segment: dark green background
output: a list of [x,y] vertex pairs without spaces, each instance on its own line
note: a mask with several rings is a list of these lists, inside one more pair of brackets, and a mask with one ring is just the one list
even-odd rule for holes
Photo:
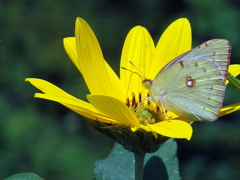
[[[107,157],[113,145],[113,141],[92,129],[81,117],[57,103],[40,99],[34,99],[33,94],[39,91],[23,80],[28,77],[34,77],[44,79],[55,84],[78,98],[84,99],[88,91],[83,79],[66,54],[62,44],[62,38],[74,35],[74,25],[76,17],[82,17],[88,22],[94,31],[101,45],[105,58],[118,74],[121,51],[124,40],[129,30],[136,25],[141,25],[147,28],[156,42],[165,28],[173,21],[181,17],[187,17],[191,23],[193,34],[193,47],[207,40],[215,38],[227,38],[232,44],[232,58],[231,63],[240,63],[240,0],[234,0],[147,0],[117,0],[113,1],[107,0],[60,0],[56,1],[42,0],[0,0],[0,36],[3,40],[0,44],[0,157],[0,180],[16,173],[33,171],[46,179],[71,180],[83,179],[90,180],[95,161]],[[221,118],[213,123],[193,123],[194,132],[191,141],[178,140],[179,148],[178,154],[180,163],[180,172],[184,180],[197,180],[208,179],[213,180],[240,179],[240,123],[239,112]],[[228,85],[224,105],[240,102],[239,91],[234,86]]]

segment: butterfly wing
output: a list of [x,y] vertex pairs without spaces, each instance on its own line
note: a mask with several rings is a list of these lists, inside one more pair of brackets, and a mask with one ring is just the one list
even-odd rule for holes
[[199,58],[194,58],[192,59],[182,60],[174,63],[158,75],[152,82],[150,92],[152,99],[157,105],[161,107],[163,105],[164,108],[173,112],[181,116],[189,118],[194,120],[205,121],[212,121],[217,119],[220,110],[222,106],[223,99],[225,90],[225,85],[226,75],[223,79],[222,71],[217,63],[213,61],[207,59]]
[[223,78],[226,78],[226,76],[230,59],[231,51],[231,46],[230,42],[224,39],[212,39],[214,40],[209,40],[185,53],[179,56],[166,65],[158,74],[156,77],[162,73],[172,65],[181,61],[183,61],[187,59],[198,59],[196,58],[204,59],[215,62],[219,67],[221,71]]

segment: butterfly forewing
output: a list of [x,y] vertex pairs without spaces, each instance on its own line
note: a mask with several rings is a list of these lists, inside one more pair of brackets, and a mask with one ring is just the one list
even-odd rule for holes
[[212,39],[214,40],[210,40],[200,45],[181,55],[176,58],[169,63],[159,72],[157,76],[159,75],[167,69],[172,65],[181,61],[183,61],[187,59],[195,59],[197,58],[206,59],[213,62],[217,63],[217,64],[221,70],[221,72],[222,76],[226,78],[226,74],[228,69],[229,61],[230,61],[231,47],[230,42],[224,39]]
[[152,85],[150,92],[152,99],[157,105],[162,106],[166,109],[175,113],[178,115],[189,118],[194,120],[207,121],[211,121],[215,120],[218,116],[222,103],[224,95],[225,87],[225,78],[223,78],[222,71],[217,63],[213,61],[207,59],[199,58],[189,58],[189,59],[178,61],[173,64],[166,69],[153,80]]

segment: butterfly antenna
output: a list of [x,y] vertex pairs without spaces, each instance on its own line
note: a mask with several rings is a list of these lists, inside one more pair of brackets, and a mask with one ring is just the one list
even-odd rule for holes
[[[129,81],[131,80],[133,74],[137,74],[142,80],[142,81],[146,79],[145,75],[143,75],[145,74],[141,72],[139,68],[137,68],[130,60],[129,63],[140,72],[136,72],[128,69],[124,67],[122,67],[120,68],[128,71],[132,73],[130,76]],[[139,103],[135,109],[133,111],[135,114],[137,110],[140,106],[142,106],[144,100],[140,102]],[[127,91],[127,95],[130,87],[128,86]]]
[[139,76],[144,77],[142,78],[147,79],[144,73],[140,71],[140,69],[135,66],[130,60],[129,62],[132,66],[138,70],[139,74]]
[[[129,79],[129,85],[131,80],[133,74],[137,74],[141,79],[143,78],[139,73],[132,71],[124,67],[122,67],[120,68],[128,71],[132,73],[131,74]],[[130,86],[128,85],[127,90],[126,97],[126,99],[129,91]]]
[[[146,78],[145,77],[141,75],[137,72],[132,71],[124,67],[122,67],[120,68],[128,71],[132,73],[131,75],[132,77],[132,74],[137,74],[142,80]],[[130,76],[130,78],[131,78],[131,77]]]

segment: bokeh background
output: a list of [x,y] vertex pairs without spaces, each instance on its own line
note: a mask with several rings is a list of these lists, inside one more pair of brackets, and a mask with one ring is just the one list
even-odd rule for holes
[[[88,22],[94,31],[101,45],[105,58],[118,74],[122,45],[128,32],[134,25],[141,25],[147,28],[156,43],[164,29],[173,21],[181,17],[187,17],[191,23],[193,34],[193,47],[207,40],[215,38],[227,38],[232,44],[232,64],[240,63],[240,0],[234,0],[142,0],[117,0],[113,1],[107,0],[60,0],[56,1],[42,0],[0,0],[0,36],[3,40],[0,44],[0,180],[13,174],[23,172],[34,172],[46,179],[71,180],[77,180],[81,179],[88,180],[92,179],[91,173],[94,167],[94,161],[106,158],[112,147],[114,142],[110,139],[92,129],[79,115],[54,102],[33,98],[33,94],[39,91],[23,80],[28,77],[34,77],[44,79],[51,82],[77,97],[83,99],[88,92],[82,77],[66,55],[62,43],[64,37],[74,36],[74,25],[76,17],[82,17]],[[240,113],[238,112],[221,118],[217,121],[212,123],[193,123],[194,134],[191,141],[177,140],[179,148],[178,153],[181,177],[185,180],[234,180],[240,179]],[[224,105],[240,102],[239,90],[228,84]]]

